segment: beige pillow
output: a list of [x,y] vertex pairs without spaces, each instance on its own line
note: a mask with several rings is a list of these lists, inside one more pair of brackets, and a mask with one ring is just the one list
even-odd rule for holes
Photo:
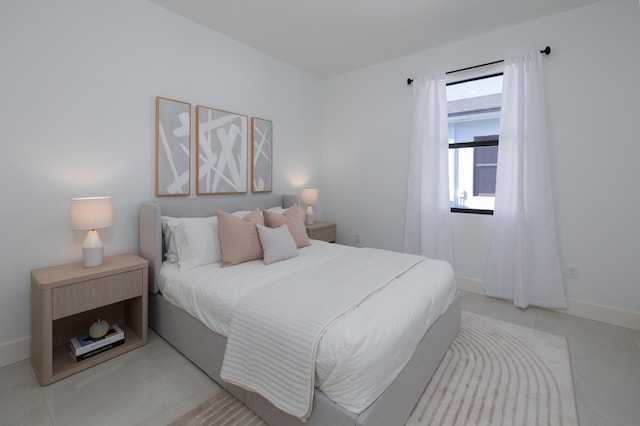
[[295,204],[286,210],[281,214],[267,210],[263,210],[265,225],[271,228],[275,228],[280,226],[286,224],[296,244],[297,248],[305,247],[311,245],[304,223],[304,216]]
[[284,260],[289,259],[298,255],[298,250],[292,236],[288,230],[288,226],[284,225],[277,228],[270,228],[260,225],[256,225],[259,235],[264,254],[263,261],[265,265]]
[[222,256],[222,262],[221,266],[230,266],[252,260],[263,258],[263,251],[256,226],[258,224],[263,225],[264,221],[260,210],[256,209],[242,219],[234,216],[221,210],[217,210],[216,214],[218,219],[219,234]]

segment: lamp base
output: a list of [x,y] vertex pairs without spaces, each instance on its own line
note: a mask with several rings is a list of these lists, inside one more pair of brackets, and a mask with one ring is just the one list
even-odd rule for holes
[[94,267],[99,266],[103,264],[104,251],[104,247],[98,247],[86,248],[82,247],[83,259],[83,265],[86,267]]
[[99,266],[103,264],[104,248],[98,234],[96,230],[90,230],[87,236],[82,247],[83,259],[83,263],[85,267],[94,267]]
[[305,224],[308,225],[312,225],[314,222],[314,213],[311,205],[309,205],[306,210],[305,213]]

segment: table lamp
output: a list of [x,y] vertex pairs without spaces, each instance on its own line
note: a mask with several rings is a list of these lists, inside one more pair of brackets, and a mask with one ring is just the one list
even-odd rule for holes
[[305,224],[310,225],[314,223],[314,214],[312,206],[316,204],[318,199],[317,189],[303,189],[301,193],[301,198],[302,204],[307,206],[305,213]]
[[83,260],[84,267],[94,267],[103,264],[104,247],[96,230],[112,226],[113,222],[113,212],[112,197],[87,197],[85,198],[72,198],[71,203],[71,221],[73,230],[89,230],[87,236],[82,246]]

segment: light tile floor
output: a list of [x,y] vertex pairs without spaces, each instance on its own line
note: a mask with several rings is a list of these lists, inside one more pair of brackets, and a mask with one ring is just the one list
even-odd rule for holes
[[[151,331],[148,345],[46,387],[39,387],[28,359],[0,369],[0,425],[164,425],[205,400],[220,389],[217,385],[159,337]],[[463,309],[513,323],[567,337],[569,345],[580,425],[640,425],[640,331],[623,328],[536,308],[518,309],[507,302],[465,292],[463,299]]]

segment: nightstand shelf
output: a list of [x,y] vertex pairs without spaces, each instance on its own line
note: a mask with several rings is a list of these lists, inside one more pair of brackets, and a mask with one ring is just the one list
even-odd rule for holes
[[125,341],[122,345],[90,358],[77,362],[72,359],[69,352],[69,343],[57,347],[53,349],[53,365],[52,382],[56,381],[91,367],[143,345],[143,339],[127,326],[124,325],[121,327],[124,332],[126,337]]
[[[46,385],[83,370],[145,344],[147,340],[148,262],[138,256],[127,254],[118,256],[106,257],[103,265],[91,268],[84,267],[81,262],[34,270],[31,274],[31,315],[32,321],[31,358],[35,373],[41,385]],[[89,325],[99,318],[120,326],[125,333],[125,344],[76,363],[71,357],[68,343],[71,338],[87,332]]]
[[330,222],[316,221],[312,224],[305,224],[305,225],[309,238],[314,239],[320,240],[332,243],[336,242],[336,232],[337,224]]

